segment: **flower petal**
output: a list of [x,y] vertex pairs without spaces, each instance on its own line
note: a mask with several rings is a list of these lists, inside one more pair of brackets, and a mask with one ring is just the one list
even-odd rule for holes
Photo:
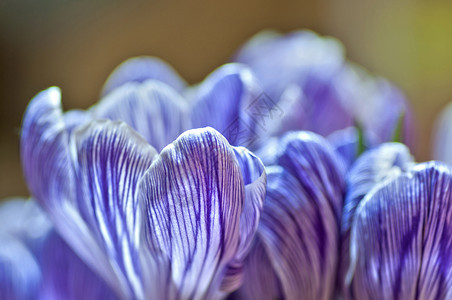
[[80,110],[74,109],[76,110],[71,110],[64,113],[63,117],[67,132],[70,134],[73,130],[79,126],[82,126],[88,122],[91,121],[91,115],[85,111],[84,110]]
[[347,100],[347,107],[352,113],[355,120],[362,124],[366,136],[370,133],[374,135],[378,144],[385,142],[393,142],[394,133],[401,117],[403,118],[402,133],[402,140],[397,142],[403,142],[411,147],[414,142],[414,118],[408,101],[403,93],[394,85],[388,81],[382,78],[372,76],[365,70],[356,65],[348,64],[336,78],[337,86],[341,87],[340,90],[343,98]]
[[201,128],[207,126],[211,126],[225,136],[231,145],[250,147],[256,142],[257,129],[256,108],[260,103],[259,98],[262,92],[254,76],[246,66],[239,64],[226,64],[216,70],[205,79],[193,93],[192,124],[193,128]]
[[[132,265],[123,261],[127,256],[122,257],[114,256],[112,249],[130,250],[126,242],[124,246],[105,244],[108,234],[114,234],[123,231],[122,239],[113,242],[124,242],[128,239],[135,240],[139,232],[126,232],[140,220],[129,215],[127,223],[121,220],[124,213],[123,208],[128,213],[136,209],[136,201],[129,201],[133,193],[133,188],[138,176],[135,172],[139,173],[144,164],[143,160],[151,161],[152,157],[144,157],[145,152],[150,156],[155,155],[155,150],[151,150],[144,140],[124,125],[116,130],[114,125],[105,125],[105,131],[100,130],[101,125],[95,123],[87,127],[73,131],[71,137],[77,132],[77,137],[71,138],[73,147],[69,147],[69,137],[61,110],[59,89],[51,88],[37,95],[30,103],[24,118],[21,139],[21,155],[25,176],[32,194],[43,207],[61,235],[76,253],[113,288],[120,297],[140,297],[135,277],[124,277],[136,271],[121,268]],[[103,203],[99,203],[98,195],[108,196]],[[107,179],[105,173],[98,169],[113,171]],[[110,228],[112,220],[119,221]],[[125,155],[121,150],[130,151]],[[99,191],[100,187],[107,188]],[[93,133],[90,139],[89,132]],[[89,203],[96,204],[90,207]]]
[[435,127],[435,136],[433,152],[434,158],[441,161],[452,165],[452,151],[450,151],[452,148],[452,103],[446,106],[439,116],[436,122]]
[[257,230],[263,206],[263,202],[266,192],[266,174],[262,163],[259,158],[243,147],[233,148],[240,167],[245,186],[245,198],[242,213],[240,219],[240,240],[235,259],[231,262],[221,285],[221,291],[227,293],[235,290],[241,286],[244,274],[242,270],[244,260],[250,249],[254,240],[254,237]]
[[118,66],[108,78],[104,86],[102,94],[107,95],[115,89],[127,83],[132,82],[140,83],[150,79],[154,79],[166,83],[178,92],[182,92],[186,88],[186,83],[168,63],[156,57],[149,57],[143,56],[129,59]]
[[106,97],[98,104],[94,106],[91,110],[95,119],[107,118],[107,119],[123,121],[140,133],[147,141],[159,151],[174,140],[180,133],[189,128],[188,107],[185,100],[172,88],[163,82],[153,80],[148,80],[143,83],[129,83],[124,85],[117,89]]
[[351,267],[347,276],[347,282],[350,286],[354,299],[449,299],[452,295],[452,261],[449,254],[452,250],[451,222],[452,218],[452,173],[450,168],[440,163],[432,162],[418,165],[409,172],[401,175],[375,189],[364,198],[357,211],[351,234]]
[[410,153],[409,149],[404,145],[399,143],[386,143],[366,152],[360,156],[347,175],[347,193],[344,204],[342,223],[342,231],[349,231],[355,211],[360,202],[366,194],[370,192],[373,187],[387,178],[398,175],[399,173],[408,171],[414,164],[413,158]]
[[359,148],[358,143],[359,143],[358,138],[358,130],[354,127],[347,127],[347,128],[335,131],[327,137],[328,140],[338,154],[339,153],[344,159],[344,161],[347,165],[347,168],[351,166],[358,156],[358,152]]
[[129,286],[135,296],[139,297],[142,287],[138,252],[141,221],[138,199],[137,200],[138,182],[151,163],[157,152],[124,123],[116,123],[108,121],[91,122],[85,127],[74,132],[71,142],[73,153],[77,156],[74,160],[75,178],[78,183],[76,188],[78,208],[82,217],[91,229],[103,248],[114,264],[114,269],[119,268],[120,272],[126,276]]
[[338,259],[337,249],[338,245],[338,227],[336,217],[331,205],[335,202],[342,202],[341,186],[336,189],[337,194],[330,199],[323,189],[326,186],[319,185],[315,194],[311,189],[311,184],[304,179],[312,173],[305,173],[303,177],[295,177],[281,167],[273,170],[268,170],[268,180],[267,195],[259,231],[259,235],[266,247],[269,258],[281,284],[282,293],[286,299],[299,299],[302,294],[304,299],[330,299],[333,295],[336,276],[336,266]]
[[[296,132],[285,136],[282,140],[280,152],[277,159],[280,165],[267,167],[267,194],[261,219],[258,230],[258,238],[268,257],[269,262],[263,261],[259,264],[246,264],[245,268],[259,268],[255,270],[245,270],[245,273],[260,272],[261,265],[270,263],[276,277],[272,282],[280,282],[278,290],[269,291],[266,298],[281,292],[281,298],[288,299],[331,299],[334,292],[338,259],[339,235],[339,224],[344,186],[343,180],[345,171],[344,165],[328,143],[321,137],[315,134],[307,132]],[[250,290],[268,290],[268,286],[260,286],[258,281],[246,278],[244,285],[239,292]],[[246,287],[247,284],[258,285],[253,287]],[[259,299],[253,297],[249,299]]]
[[241,238],[239,248],[238,255],[242,260],[251,246],[254,235],[257,229],[260,216],[263,206],[263,202],[266,192],[266,174],[262,163],[259,158],[245,148],[241,147],[233,148],[240,167],[242,176],[245,186],[245,200],[243,210],[241,217],[240,226]]
[[46,239],[43,250],[43,255],[41,259],[42,275],[42,279],[40,294],[41,299],[116,299],[117,297],[107,284],[85,264],[57,233],[54,230]]
[[[144,224],[143,238],[152,255],[168,257],[167,274],[165,285],[160,287],[160,292],[156,298],[168,299],[191,298],[189,299],[215,298],[219,296],[220,284],[228,264],[235,259],[240,244],[241,214],[244,209],[245,195],[244,181],[241,174],[241,170],[234,151],[223,136],[211,128],[204,128],[185,132],[172,144],[166,147],[149,169],[142,181],[140,190],[141,200],[144,205]],[[161,274],[153,274],[154,278],[159,278]]]
[[[63,120],[60,105],[61,97],[60,90],[55,87],[51,87],[35,96],[28,106],[22,125],[21,140],[21,157],[26,181],[32,193],[44,206],[53,204],[65,200],[60,197],[69,193],[68,189],[73,188],[65,183],[70,181],[72,171],[68,155],[68,135],[65,129],[65,124]],[[49,163],[53,163],[52,167],[48,166]],[[46,181],[45,185],[42,180]]]
[[[345,275],[349,267],[350,230],[355,216],[356,209],[362,200],[373,188],[389,178],[400,175],[400,173],[408,171],[414,164],[413,158],[405,145],[397,143],[385,143],[362,154],[355,163],[347,175],[347,192],[344,203],[341,228],[341,254],[342,252],[339,279],[342,286],[344,283]],[[343,293],[348,293],[344,289]]]
[[243,268],[244,272],[243,277],[244,284],[237,292],[233,293],[229,299],[237,299],[250,300],[254,299],[259,300],[270,300],[283,298],[280,288],[281,284],[273,268],[272,264],[260,239],[256,238]]
[[322,137],[311,132],[300,131],[286,134],[281,141],[282,151],[277,160],[279,165],[283,167],[309,189],[310,193],[323,201],[326,200],[335,215],[338,222],[342,213],[342,206],[343,202],[342,195],[344,187],[344,182],[345,166],[343,162],[334,151],[329,143]]
[[1,245],[0,250],[0,299],[34,299],[38,293],[41,280],[41,272],[36,259],[30,250],[20,240],[9,235],[0,234],[0,241]]
[[[303,82],[310,76],[314,75],[318,78],[328,76],[336,71],[342,66],[344,59],[344,50],[341,44],[335,39],[320,37],[313,32],[304,30],[299,30],[286,35],[282,35],[272,32],[262,32],[258,34],[245,44],[236,57],[236,61],[249,65],[262,83],[270,97],[278,100],[286,88],[293,84],[299,84]],[[315,88],[313,84],[311,88]]]
[[25,201],[24,199],[16,198],[3,200],[0,204],[0,299],[34,299],[38,293],[42,276],[38,259],[41,253],[42,243],[51,227],[51,224],[39,209],[34,201]]
[[35,254],[39,252],[43,241],[48,232],[53,227],[47,216],[42,211],[38,205],[34,200],[27,200],[20,198],[12,198],[10,199],[4,199],[0,206],[0,234],[7,234],[23,242],[25,246],[31,250]]

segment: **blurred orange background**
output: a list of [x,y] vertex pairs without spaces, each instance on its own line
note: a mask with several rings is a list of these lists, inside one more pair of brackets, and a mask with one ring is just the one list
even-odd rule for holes
[[323,35],[334,36],[343,42],[350,60],[362,65],[370,71],[392,80],[404,90],[411,102],[418,119],[418,131],[417,146],[414,153],[418,161],[429,160],[434,120],[439,112],[452,98],[452,1],[390,0],[370,1],[366,0],[284,1],[164,1],[64,1],[0,0],[0,198],[28,194],[22,175],[19,158],[19,132],[22,115],[28,102],[37,92],[54,84],[62,88],[64,109],[87,108],[98,100],[102,84],[112,70],[125,59],[137,55],[155,55],[167,61],[190,83],[196,83],[218,66],[228,61],[236,49],[254,34],[264,29],[274,29],[285,32],[303,28],[311,29]]

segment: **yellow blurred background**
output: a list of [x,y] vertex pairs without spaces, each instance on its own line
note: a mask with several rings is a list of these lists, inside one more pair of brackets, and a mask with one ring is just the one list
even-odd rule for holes
[[303,28],[311,29],[323,35],[334,36],[343,42],[350,60],[362,65],[370,71],[390,79],[404,90],[411,102],[418,119],[418,131],[417,146],[414,152],[418,161],[430,159],[431,141],[434,120],[439,112],[452,98],[452,1],[399,0],[371,0],[245,1],[124,1],[0,0],[0,198],[28,194],[22,175],[19,159],[19,131],[22,115],[29,100],[39,91],[53,85],[62,87],[64,109],[86,108],[98,100],[102,84],[114,67],[127,58],[138,55],[155,55],[167,61],[190,83],[196,83],[218,66],[226,62],[240,45],[260,30],[270,28],[285,32]]

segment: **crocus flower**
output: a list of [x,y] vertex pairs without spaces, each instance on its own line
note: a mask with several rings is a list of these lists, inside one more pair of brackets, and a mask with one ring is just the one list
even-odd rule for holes
[[[156,58],[144,57],[129,60],[119,66],[106,82],[99,102],[87,110],[61,111],[60,89],[51,88],[40,93],[30,103],[24,118],[21,139],[21,154],[24,172],[32,195],[43,208],[55,228],[44,247],[58,250],[54,258],[47,256],[40,259],[44,298],[85,298],[85,292],[97,297],[168,299],[221,299],[238,289],[234,296],[256,299],[279,297],[290,299],[329,299],[334,296],[339,264],[340,229],[346,170],[357,156],[358,130],[350,126],[357,122],[364,125],[366,142],[373,146],[391,138],[401,114],[405,113],[406,133],[411,132],[409,112],[402,94],[386,81],[372,78],[344,60],[340,44],[334,40],[321,38],[310,32],[299,32],[286,37],[259,37],[249,44],[238,54],[239,63],[230,63],[218,68],[197,85],[191,87],[166,63]],[[84,278],[71,284],[71,277],[57,277],[60,268],[69,268]],[[333,145],[319,135],[298,131],[279,138],[288,131],[308,129],[329,137]],[[246,148],[258,152],[267,164],[268,180],[261,160]],[[394,111],[386,113],[389,101],[397,101]]]
[[282,137],[281,150],[277,155],[276,164],[267,168],[268,177],[267,194],[262,215],[253,249],[246,260],[244,284],[234,296],[241,299],[331,299],[334,295],[338,262],[339,232],[339,227],[344,189],[345,166],[340,158],[324,138],[309,132],[295,132]]
[[311,31],[298,31],[283,35],[273,32],[265,31],[256,35],[239,50],[234,59],[251,67],[257,78],[262,84],[264,90],[285,114],[270,131],[274,136],[289,130],[309,130],[326,136],[338,130],[352,126],[357,122],[362,125],[368,140],[377,144],[391,140],[400,118],[404,118],[403,141],[411,146],[413,135],[413,126],[411,111],[401,91],[386,80],[379,78],[375,78],[359,67],[350,63],[345,60],[343,47],[337,40],[327,37],[320,37]]
[[371,190],[358,205],[351,230],[350,247],[350,268],[345,279],[349,292],[348,299],[450,299],[452,295],[452,267],[450,254],[452,250],[451,224],[452,216],[452,171],[449,166],[436,162],[430,162],[416,165],[408,171],[393,177]]
[[196,299],[222,297],[241,283],[241,266],[256,231],[265,192],[266,176],[260,160],[244,148],[233,148],[222,135],[210,127],[185,132],[159,154],[143,137],[123,122],[95,121],[82,112],[80,119],[77,112],[63,114],[60,105],[60,91],[56,88],[50,88],[37,95],[31,102],[25,114],[21,137],[21,154],[25,176],[31,192],[49,216],[58,232],[78,256],[101,278],[106,282],[119,298]]

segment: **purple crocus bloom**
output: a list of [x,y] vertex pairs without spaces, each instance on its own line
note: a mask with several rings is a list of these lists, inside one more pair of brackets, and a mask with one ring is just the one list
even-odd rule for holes
[[417,164],[408,171],[383,182],[368,193],[357,207],[351,230],[350,247],[350,267],[346,275],[345,282],[349,292],[346,299],[450,299],[452,295],[452,267],[450,254],[452,250],[451,224],[452,216],[452,171],[449,166],[436,162]]
[[403,94],[389,82],[381,78],[374,78],[361,68],[346,61],[342,45],[335,38],[321,37],[310,31],[298,31],[285,35],[266,31],[258,34],[243,46],[233,59],[250,66],[266,92],[285,113],[269,134],[278,135],[289,130],[309,130],[326,136],[336,131],[353,125],[357,122],[363,126],[367,139],[377,144],[391,140],[400,118],[404,117],[403,141],[411,146],[413,135],[413,123],[411,111]]
[[339,259],[339,227],[344,189],[345,166],[340,158],[324,138],[309,132],[292,132],[281,139],[282,149],[277,155],[276,164],[267,168],[268,179],[266,200],[253,249],[246,260],[244,284],[234,296],[239,299],[331,299],[334,295],[337,270]]
[[[48,215],[55,227],[44,247],[58,250],[54,256],[42,256],[43,298],[84,298],[89,291],[93,297],[112,297],[132,299],[219,299],[237,290],[234,296],[255,299],[279,297],[297,300],[302,294],[307,299],[329,299],[334,296],[340,260],[339,255],[343,198],[345,191],[345,171],[357,156],[358,132],[352,126],[356,120],[364,125],[366,142],[373,146],[390,139],[402,111],[406,114],[405,122],[409,125],[409,114],[403,95],[385,81],[372,78],[344,60],[341,44],[332,39],[320,38],[311,32],[300,32],[284,37],[262,37],[247,45],[238,55],[239,62],[220,66],[197,85],[191,87],[167,64],[157,58],[142,57],[129,60],[119,66],[107,80],[99,103],[86,110],[61,111],[59,88],[51,88],[40,93],[31,101],[24,118],[21,139],[21,154],[25,176],[32,195]],[[86,276],[72,284],[69,277],[59,277],[58,272],[66,267]],[[385,110],[389,101],[396,101],[395,109],[387,114]],[[360,200],[352,196],[351,204],[353,213]],[[260,159],[246,148],[260,154],[267,166],[266,171]],[[308,129],[329,137],[329,142],[321,136],[299,129]],[[405,132],[411,132],[411,126],[404,126]],[[295,131],[280,138],[286,131]]]
[[[236,288],[241,282],[241,266],[250,246],[256,231],[265,192],[266,176],[261,161],[245,148],[231,146],[223,136],[213,129],[207,128],[187,131],[163,149],[160,154],[139,134],[123,122],[102,120],[98,121],[88,115],[93,112],[73,112],[63,115],[60,105],[60,91],[56,88],[50,88],[37,95],[31,102],[25,114],[21,138],[21,154],[25,176],[31,192],[47,213],[61,236],[73,250],[114,292],[118,298],[147,298],[168,299],[191,298],[197,299],[221,297]],[[146,84],[138,93],[155,96],[155,87]],[[164,105],[156,107],[168,116],[173,111],[167,111]],[[118,109],[136,109],[135,105],[129,107],[118,105]],[[162,135],[166,139],[172,135]]]

